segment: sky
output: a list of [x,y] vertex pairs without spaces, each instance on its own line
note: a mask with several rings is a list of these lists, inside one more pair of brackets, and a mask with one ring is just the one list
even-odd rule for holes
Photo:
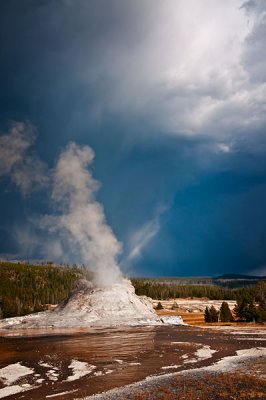
[[128,276],[215,276],[225,273],[266,275],[266,26],[266,0],[260,0],[81,0],[10,0],[0,2],[0,259],[52,260],[57,263],[85,264],[94,270],[101,269],[105,276],[118,274],[117,265]]

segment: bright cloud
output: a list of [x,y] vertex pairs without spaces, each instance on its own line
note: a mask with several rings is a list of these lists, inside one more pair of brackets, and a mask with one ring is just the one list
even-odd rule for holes
[[[115,39],[112,43],[106,36],[106,43],[102,39],[97,43],[99,51],[94,61],[98,60],[94,68],[91,59],[84,63],[89,67],[79,76],[90,84],[93,79],[98,80],[100,76],[109,82],[109,90],[105,89],[95,105],[99,112],[107,110],[129,116],[143,115],[153,121],[152,125],[165,132],[175,134],[223,136],[228,134],[228,130],[235,129],[246,131],[252,127],[258,128],[266,122],[265,111],[266,84],[254,79],[254,69],[249,61],[249,53],[254,53],[252,37],[256,36],[257,43],[261,43],[262,31],[266,21],[239,0],[225,1],[169,0],[162,2],[147,1],[135,3],[135,13],[140,17],[136,21],[136,29],[132,28],[124,35],[125,39],[118,39],[119,26],[110,28]],[[265,70],[266,63],[264,58],[256,53],[252,60],[254,66],[260,56],[260,71]],[[130,21],[130,17],[124,9],[124,19]],[[138,36],[137,29],[143,34]]]

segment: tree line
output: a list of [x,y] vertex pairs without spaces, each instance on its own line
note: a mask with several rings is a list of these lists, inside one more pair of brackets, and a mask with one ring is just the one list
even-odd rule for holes
[[215,306],[206,307],[204,315],[205,322],[228,322],[235,321],[250,322],[261,323],[266,321],[266,282],[262,281],[257,283],[255,287],[254,296],[244,296],[237,299],[238,300],[232,314],[227,302],[223,302],[219,310],[215,309]]
[[[262,322],[266,321],[266,281],[258,281],[256,285],[251,285],[239,288],[229,288],[213,285],[184,285],[172,283],[167,283],[144,279],[133,279],[132,282],[138,295],[145,295],[154,299],[163,300],[167,300],[171,298],[206,298],[212,300],[225,300],[222,304],[218,311],[214,306],[205,309],[205,322],[228,322],[233,320],[251,322]],[[236,306],[232,314],[229,308],[228,304],[226,300],[236,300]]]
[[84,271],[80,268],[67,266],[54,266],[50,263],[45,265],[33,265],[21,263],[0,262],[0,318],[5,318],[25,315],[34,312],[42,311],[46,309],[48,304],[57,304],[68,296],[69,292],[73,288],[75,281],[84,275]]
[[185,284],[167,283],[144,279],[131,279],[137,295],[145,295],[154,299],[165,300],[172,298],[187,298],[192,297],[203,298],[207,298],[211,300],[236,300],[240,298],[253,298],[255,295],[255,285],[252,285],[239,288],[229,288],[213,285],[209,285],[199,284],[201,285]]

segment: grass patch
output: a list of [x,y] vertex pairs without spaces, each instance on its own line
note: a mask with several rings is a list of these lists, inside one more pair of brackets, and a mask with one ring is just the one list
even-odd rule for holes
[[168,384],[156,385],[154,391],[142,390],[134,394],[132,399],[137,400],[216,400],[261,399],[265,399],[266,387],[266,381],[256,376],[249,376],[239,372],[234,373],[224,373],[210,374],[206,373],[195,376],[179,376],[170,380]]

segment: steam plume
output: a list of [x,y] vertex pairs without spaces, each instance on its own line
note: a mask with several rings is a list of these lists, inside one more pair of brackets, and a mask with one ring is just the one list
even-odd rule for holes
[[117,257],[121,250],[121,244],[118,242],[111,229],[107,224],[102,206],[95,199],[95,193],[99,186],[98,182],[94,180],[87,168],[92,162],[94,158],[94,151],[88,146],[80,147],[74,143],[70,143],[65,150],[61,153],[54,172],[53,199],[59,206],[61,213],[57,218],[57,228],[61,233],[70,246],[75,246],[79,250],[82,261],[91,270],[95,271],[95,283],[100,286],[107,286],[116,282],[120,279],[121,275],[117,262]]
[[[33,127],[29,124],[14,122],[8,133],[0,135],[0,176],[8,176],[23,194],[28,194],[34,189],[39,189],[52,183],[52,199],[57,208],[57,213],[53,215],[47,215],[29,220],[26,227],[16,229],[16,238],[28,257],[36,253],[53,258],[58,261],[82,263],[90,270],[95,271],[95,283],[99,286],[109,286],[120,279],[121,273],[117,263],[117,257],[121,250],[121,245],[117,240],[111,229],[107,224],[102,206],[95,199],[95,194],[100,184],[94,179],[87,168],[94,160],[94,151],[88,146],[81,147],[74,143],[70,143],[61,153],[55,168],[52,172],[38,157],[32,149],[36,135]],[[49,233],[47,238],[47,231],[43,234],[46,229]]]

